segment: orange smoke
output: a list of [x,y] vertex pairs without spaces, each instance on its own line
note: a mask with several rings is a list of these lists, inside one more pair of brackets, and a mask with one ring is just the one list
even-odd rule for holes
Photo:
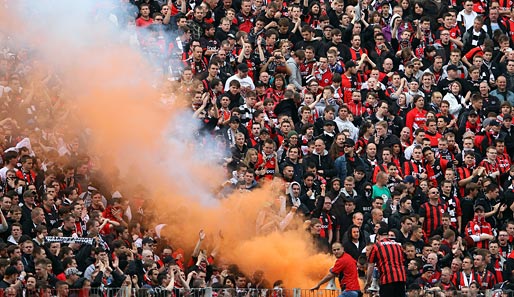
[[[53,6],[44,8],[41,4],[40,17],[45,18],[45,26],[40,26],[37,18],[28,22],[21,12],[4,17],[0,16],[0,27],[9,28],[12,33],[18,31],[40,54],[44,64],[56,71],[65,85],[63,100],[76,107],[70,110],[70,120],[56,128],[71,136],[78,131],[88,128],[90,132],[87,147],[89,155],[98,156],[96,168],[112,173],[114,168],[119,168],[123,178],[119,181],[113,180],[117,189],[125,189],[124,196],[130,199],[135,195],[129,190],[140,184],[146,189],[142,195],[153,202],[154,208],[148,211],[156,224],[168,224],[161,234],[169,238],[174,247],[182,247],[190,252],[198,238],[198,230],[205,229],[208,235],[204,248],[211,250],[218,242],[221,246],[219,257],[224,263],[235,263],[250,276],[257,269],[265,271],[265,278],[272,282],[281,278],[287,287],[309,288],[325,275],[334,260],[330,257],[316,253],[304,230],[298,229],[258,236],[256,232],[256,217],[267,201],[274,202],[278,193],[267,187],[248,194],[236,193],[224,201],[214,199],[213,190],[227,177],[220,165],[215,163],[212,157],[216,152],[214,147],[199,147],[200,141],[193,132],[197,124],[182,107],[182,103],[165,109],[159,101],[163,89],[157,89],[152,86],[154,70],[138,52],[122,43],[112,42],[112,30],[107,30],[100,21],[96,22],[90,14],[89,1],[79,2],[85,7],[70,7],[67,1],[63,1],[62,6],[74,12],[69,16],[52,0]],[[179,100],[190,101],[182,94],[174,94]],[[92,18],[89,24],[80,24],[88,18]],[[9,19],[9,27],[2,26]],[[301,219],[294,224],[301,227]],[[217,238],[221,230],[223,240]]]
[[297,232],[292,231],[283,233],[273,233],[264,237],[256,237],[239,243],[233,250],[228,258],[239,264],[243,271],[253,271],[257,269],[264,271],[267,278],[271,281],[281,279],[285,281],[286,287],[293,287],[306,288],[311,287],[327,273],[332,261],[328,256],[319,254],[315,255],[313,252],[313,246],[307,242],[303,236]]
[[[285,282],[286,287],[294,287],[307,288],[312,286],[324,276],[333,263],[334,259],[328,255],[317,254],[308,234],[301,229],[302,221],[299,217],[289,225],[300,227],[284,232],[276,232],[261,236],[256,234],[256,219],[259,212],[263,209],[266,202],[274,199],[276,193],[268,187],[249,193],[236,193],[215,207],[206,207],[197,202],[174,198],[172,203],[178,208],[162,212],[170,214],[168,220],[164,219],[158,222],[170,224],[161,232],[177,246],[181,246],[191,250],[198,239],[198,230],[203,229],[208,235],[203,248],[207,248],[209,253],[218,242],[221,247],[218,259],[224,264],[235,263],[250,277],[255,270],[264,270],[266,279],[271,282],[281,279]],[[158,205],[167,205],[169,196],[162,199],[156,198]],[[218,234],[221,230],[223,240],[218,239]]]

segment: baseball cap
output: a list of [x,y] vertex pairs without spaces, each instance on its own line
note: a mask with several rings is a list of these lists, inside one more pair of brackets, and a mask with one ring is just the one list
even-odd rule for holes
[[492,120],[490,123],[491,126],[500,126],[500,123],[496,120]]
[[405,183],[415,183],[415,178],[411,175],[409,175],[405,177],[403,181]]
[[433,266],[434,265],[429,264],[425,264],[423,267],[423,272],[431,271],[434,272],[435,270]]
[[236,39],[234,34],[232,33],[228,33],[230,34],[227,34],[228,39],[229,38]]
[[26,190],[23,194],[24,199],[25,198],[30,197],[35,197],[35,191],[33,190]]
[[65,270],[65,276],[68,276],[66,277],[73,275],[83,275],[81,274],[83,273],[76,268],[72,267]]
[[468,115],[469,116],[478,116],[477,112],[475,110],[471,110]]
[[355,146],[355,141],[353,139],[349,138],[348,137],[345,141],[345,145],[354,146]]
[[503,120],[505,121],[506,120],[512,120],[512,116],[509,114],[507,114],[503,116]]
[[71,267],[69,268],[64,271],[64,275],[68,276],[77,275],[82,275],[82,272],[76,268],[75,267]]
[[405,67],[409,67],[414,66],[413,62],[412,61],[408,61],[405,65]]
[[268,85],[262,81],[261,82],[260,80],[256,82],[255,85],[256,88],[266,86]]
[[143,246],[145,244],[154,244],[155,242],[153,238],[149,237],[145,237],[146,238],[143,238],[142,242]]
[[388,229],[383,227],[379,228],[379,229],[377,234],[380,235],[388,235]]
[[453,65],[449,65],[447,68],[447,71],[454,70],[454,71],[458,71],[458,67],[457,66],[452,64]]
[[327,120],[324,122],[324,126],[330,125],[335,126],[335,122],[332,120]]
[[357,166],[354,170],[355,173],[357,171],[365,173],[365,171],[364,167],[360,166]]
[[480,210],[485,211],[485,209],[483,205],[481,204],[477,204],[476,206],[475,204],[474,211]]

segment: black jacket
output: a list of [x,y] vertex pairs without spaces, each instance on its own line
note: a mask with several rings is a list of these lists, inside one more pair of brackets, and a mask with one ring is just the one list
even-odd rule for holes
[[[356,260],[358,260],[358,258],[362,253],[362,251],[366,245],[363,241],[359,240],[358,247],[350,240],[344,240],[343,243],[344,251],[350,255]],[[350,228],[347,232],[351,231],[351,229]]]
[[328,154],[328,150],[324,150],[323,154],[318,154],[315,152],[310,156],[306,160],[305,164],[309,164],[311,162],[315,163],[316,165],[317,170],[323,170],[323,174],[319,174],[325,178],[331,178],[335,176],[336,175],[336,171],[334,165],[334,163]]
[[505,142],[506,149],[509,153],[510,152],[511,157],[512,157],[514,150],[514,127],[512,127],[509,129],[502,125],[501,129],[500,130],[500,138],[504,140]]
[[298,113],[298,109],[293,99],[284,99],[277,104],[274,110],[275,114],[280,115],[285,114],[283,115],[287,115],[291,117],[294,123],[298,123],[300,121]]

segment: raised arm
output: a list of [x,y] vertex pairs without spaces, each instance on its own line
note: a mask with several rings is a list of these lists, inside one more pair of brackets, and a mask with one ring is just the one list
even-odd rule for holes
[[264,52],[262,48],[262,37],[260,34],[257,39],[257,47],[259,55],[259,59],[262,61],[266,60],[265,59]]
[[204,230],[203,229],[199,231],[199,238],[193,252],[192,257],[198,257],[199,253],[200,253],[201,245],[202,241],[204,240],[206,235],[205,234]]

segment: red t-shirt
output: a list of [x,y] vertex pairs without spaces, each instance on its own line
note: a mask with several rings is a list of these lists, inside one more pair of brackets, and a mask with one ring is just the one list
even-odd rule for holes
[[341,288],[345,287],[347,291],[353,291],[360,290],[360,287],[358,279],[357,264],[355,259],[347,253],[343,253],[343,255],[339,258],[337,260],[334,266],[330,270],[333,274],[337,274],[339,276]]
[[345,104],[350,104],[348,103],[353,102],[352,97],[352,95],[353,91],[357,91],[356,82],[352,80],[352,77],[347,77],[345,74],[341,75],[342,82],[341,83],[341,88],[343,92],[343,100]]
[[332,83],[332,79],[333,75],[329,68],[323,73],[319,70],[315,71],[315,73],[314,75],[317,80],[320,87],[322,88],[326,86],[330,86]]
[[[420,112],[417,108],[414,108],[408,112],[406,116],[406,126],[410,128],[413,132],[414,131],[419,128],[423,128],[425,127],[426,117],[427,111],[422,109]],[[411,137],[411,142],[412,140],[412,135]]]
[[146,20],[141,17],[139,18],[137,18],[135,23],[137,27],[146,27],[152,25],[154,21],[152,18],[150,18],[147,20]]

